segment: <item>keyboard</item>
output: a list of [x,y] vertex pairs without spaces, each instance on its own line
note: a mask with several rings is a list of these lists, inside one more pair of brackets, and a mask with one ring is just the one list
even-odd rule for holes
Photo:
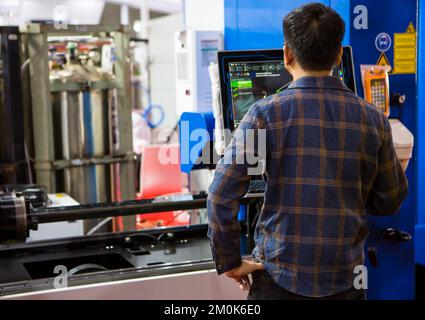
[[247,193],[264,193],[265,191],[266,186],[266,182],[263,180],[256,179],[250,181],[249,188]]

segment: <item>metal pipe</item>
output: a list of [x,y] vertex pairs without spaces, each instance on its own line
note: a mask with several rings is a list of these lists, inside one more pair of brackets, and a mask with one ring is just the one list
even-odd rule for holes
[[47,223],[65,221],[85,220],[88,219],[113,217],[120,216],[129,216],[139,214],[160,212],[206,208],[207,197],[199,199],[176,201],[150,202],[152,200],[146,200],[130,201],[119,203],[109,203],[77,206],[56,208],[47,208],[33,210],[28,216],[39,224],[43,223]]

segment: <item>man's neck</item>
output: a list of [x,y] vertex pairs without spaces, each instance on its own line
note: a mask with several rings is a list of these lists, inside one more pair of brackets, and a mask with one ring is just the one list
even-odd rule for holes
[[298,70],[292,70],[292,72],[293,80],[295,81],[303,77],[319,77],[332,76],[332,70],[328,71],[307,71],[300,69],[296,69]]

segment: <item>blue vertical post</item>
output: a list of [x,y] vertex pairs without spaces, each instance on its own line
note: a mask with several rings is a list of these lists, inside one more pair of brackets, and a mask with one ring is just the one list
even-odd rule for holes
[[418,51],[417,94],[418,98],[417,109],[417,130],[418,134],[416,138],[417,154],[417,161],[418,165],[417,170],[417,175],[418,179],[417,184],[418,195],[417,218],[417,224],[415,232],[416,237],[415,242],[415,256],[416,262],[422,265],[425,265],[425,198],[423,194],[425,191],[425,163],[424,159],[425,153],[425,82],[425,60],[425,5],[423,1],[418,1],[419,10],[418,15]]
[[[91,158],[94,154],[94,148],[92,120],[92,106],[91,95],[89,91],[83,91],[83,106],[84,124],[85,140],[85,156]],[[91,165],[86,168],[87,171],[88,187],[89,185],[87,198],[90,203],[93,203],[98,201],[96,194],[96,173],[94,165]]]

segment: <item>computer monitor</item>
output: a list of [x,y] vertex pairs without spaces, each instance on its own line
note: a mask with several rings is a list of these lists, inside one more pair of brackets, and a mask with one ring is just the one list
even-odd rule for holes
[[[283,54],[283,49],[272,49],[270,50],[230,51],[222,51],[218,52],[219,71],[220,77],[224,127],[232,130],[236,129],[242,119],[249,109],[255,102],[268,96],[280,92],[292,81],[292,77],[284,67]],[[334,68],[334,76],[340,77],[353,92],[356,93],[352,52],[351,47],[347,46],[343,48],[343,57],[340,65]]]

